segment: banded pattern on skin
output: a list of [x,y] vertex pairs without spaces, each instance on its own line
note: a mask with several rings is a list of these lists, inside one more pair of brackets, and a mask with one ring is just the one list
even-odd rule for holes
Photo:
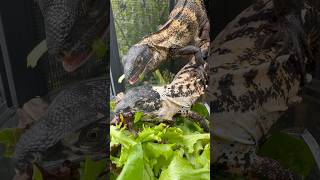
[[[247,175],[254,173],[260,173],[258,167],[273,167],[266,165],[266,162],[256,155],[256,148],[260,139],[267,134],[272,125],[277,121],[283,112],[287,110],[289,106],[300,102],[301,98],[299,96],[300,84],[299,61],[296,53],[291,46],[279,52],[284,46],[282,37],[271,43],[266,46],[265,40],[267,40],[278,32],[277,28],[268,28],[276,25],[275,17],[273,13],[273,5],[272,0],[260,0],[255,4],[246,9],[231,22],[227,26],[212,43],[212,53],[208,60],[210,70],[209,75],[209,83],[205,96],[210,105],[211,113],[210,122],[211,120],[212,142],[212,164],[226,166],[229,172]],[[293,174],[281,176],[289,172],[284,168],[273,171],[278,173],[278,178],[297,178]],[[265,175],[265,177],[273,179],[271,176]]]
[[[169,55],[171,50],[183,48],[187,45],[194,44],[201,38],[201,31],[204,25],[208,21],[206,13],[204,6],[203,1],[189,0],[179,0],[173,10],[170,14],[169,19],[166,24],[162,27],[156,32],[144,39],[137,44],[147,44],[152,50],[158,51],[162,49]],[[198,42],[197,46],[200,47],[203,45]],[[207,39],[204,43],[209,43]]]
[[194,103],[202,96],[204,95],[205,90],[207,86],[208,79],[206,70],[204,66],[196,63],[194,58],[179,71],[172,82],[168,85],[160,87],[153,87],[160,94],[162,101],[162,109],[158,110],[157,115],[166,119],[171,120],[173,116],[181,111],[185,110],[189,110]]
[[178,113],[183,109],[190,109],[191,105],[193,104],[204,94],[207,83],[206,71],[203,65],[195,63],[195,58],[194,58],[178,72],[174,79],[170,84],[162,86],[152,86],[148,85],[136,87],[129,90],[119,102],[116,107],[116,113],[124,113],[129,112],[142,111],[146,113],[165,120],[172,120],[172,117]]

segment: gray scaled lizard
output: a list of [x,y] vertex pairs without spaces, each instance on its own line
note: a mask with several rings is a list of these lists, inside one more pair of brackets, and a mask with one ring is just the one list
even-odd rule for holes
[[43,16],[46,35],[46,40],[50,56],[51,55],[56,59],[62,62],[65,70],[69,72],[75,71],[78,68],[91,58],[93,54],[92,46],[95,41],[101,38],[106,40],[107,32],[109,8],[110,4],[109,0],[37,0]]
[[61,140],[66,136],[77,131],[82,128],[98,120],[102,115],[107,116],[108,111],[107,106],[107,89],[109,85],[106,78],[100,78],[98,79],[90,80],[79,83],[60,92],[48,108],[45,114],[41,117],[39,121],[35,124],[23,134],[16,145],[13,158],[17,169],[20,173],[24,173],[28,169],[32,162],[36,162],[40,160],[38,155],[45,152]]

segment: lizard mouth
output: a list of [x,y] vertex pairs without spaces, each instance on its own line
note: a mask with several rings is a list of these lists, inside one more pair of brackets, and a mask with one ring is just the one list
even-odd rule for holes
[[[78,69],[79,68],[89,60],[93,57],[94,54],[92,49],[91,47],[85,50],[82,50],[82,52],[78,52],[77,47],[79,47],[82,42],[80,41],[68,52],[62,52],[63,55],[62,56],[61,61],[62,59],[63,68],[68,72],[72,72]],[[99,37],[104,40],[106,40],[107,37],[108,29],[105,27],[103,32],[102,33],[101,32]]]
[[129,78],[128,77],[128,82],[132,85],[133,85],[139,81],[141,75],[146,74],[146,69],[147,69],[145,66],[141,72],[139,69]]
[[80,53],[79,55],[73,56],[68,56],[68,55],[63,58],[63,62],[62,62],[64,69],[68,72],[72,72],[79,68],[81,66],[91,58],[93,53],[91,52],[87,52],[85,53]]
[[138,82],[140,73],[139,74],[138,72],[134,74],[128,81],[131,85],[133,85]]

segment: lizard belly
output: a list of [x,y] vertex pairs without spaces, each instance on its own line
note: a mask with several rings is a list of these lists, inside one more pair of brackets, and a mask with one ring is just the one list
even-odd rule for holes
[[218,139],[230,142],[236,142],[241,144],[254,145],[264,136],[281,115],[292,104],[300,100],[298,94],[300,83],[300,76],[295,67],[295,60],[293,56],[289,54],[277,54],[277,49],[282,48],[281,43],[276,43],[270,48],[260,48],[261,40],[271,36],[273,32],[266,32],[259,28],[274,25],[271,20],[273,15],[270,9],[272,6],[272,1],[265,1],[264,8],[256,11],[251,6],[232,21],[213,43],[213,53],[209,59],[210,72],[209,77],[209,83],[206,94],[206,98],[210,105],[211,113],[211,126],[214,139]]
[[[262,136],[266,135],[268,131],[281,115],[292,104],[299,102],[301,98],[297,95],[300,87],[299,75],[290,74],[285,70],[289,68],[291,62],[287,63],[289,56],[276,59],[279,63],[277,66],[278,69],[274,72],[274,76],[267,76],[268,72],[272,63],[267,61],[258,66],[253,66],[250,68],[244,68],[236,73],[238,71],[232,71],[236,74],[229,74],[228,71],[222,70],[223,74],[218,72],[216,76],[211,76],[209,84],[208,91],[211,91],[209,95],[210,108],[212,112],[211,116],[211,120],[213,122],[213,133],[216,137],[233,142],[237,142],[245,144],[255,145]],[[254,69],[260,69],[257,71]]]

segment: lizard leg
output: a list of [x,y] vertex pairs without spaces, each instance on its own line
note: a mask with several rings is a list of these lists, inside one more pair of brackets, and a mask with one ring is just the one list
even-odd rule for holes
[[201,49],[197,47],[192,45],[187,45],[189,46],[186,46],[182,48],[177,50],[177,54],[180,55],[194,55],[195,57],[196,62],[203,65],[206,63],[204,59],[205,55],[202,53]]
[[204,22],[201,23],[200,27],[202,27],[202,30],[201,28],[199,36],[200,40],[199,47],[200,47],[203,57],[204,61],[205,60],[208,58],[210,49],[210,24],[208,19],[206,18]]
[[179,112],[179,116],[180,115],[184,117],[189,118],[200,125],[200,127],[202,127],[203,128],[205,132],[209,132],[210,130],[210,128],[207,122],[206,123],[206,119],[199,115],[198,113],[186,110]]

